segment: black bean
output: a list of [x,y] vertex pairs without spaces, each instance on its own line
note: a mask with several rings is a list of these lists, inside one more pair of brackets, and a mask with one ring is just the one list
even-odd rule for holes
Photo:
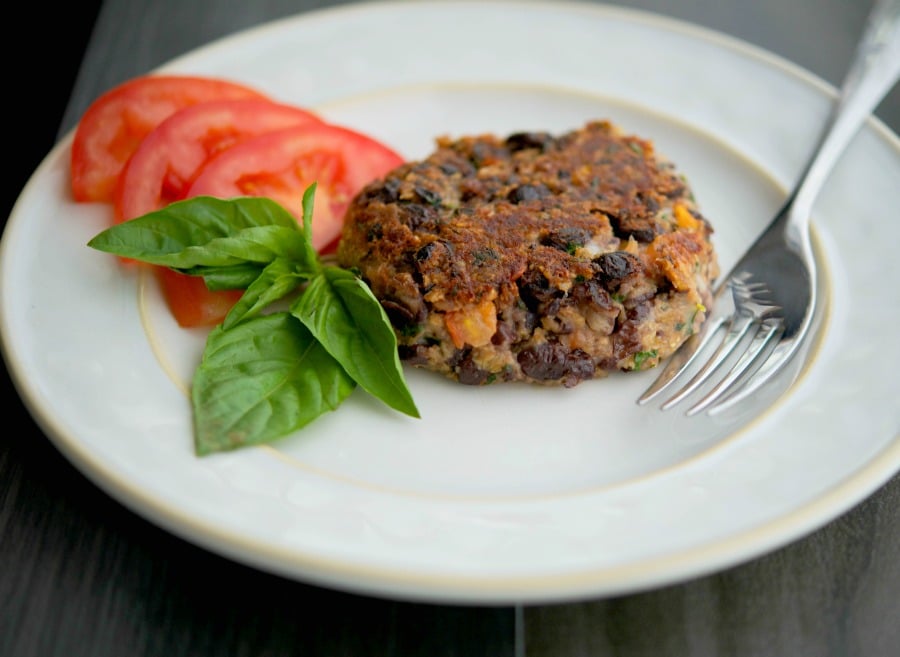
[[388,178],[382,183],[374,183],[366,187],[362,192],[360,196],[362,202],[379,201],[386,204],[395,203],[399,198],[399,194],[400,180],[393,178]]
[[659,203],[656,198],[651,195],[642,194],[638,193],[637,198],[644,206],[647,210],[649,214],[653,214],[660,208]]
[[505,322],[499,322],[496,331],[491,339],[491,343],[497,346],[505,345],[511,343],[516,337],[515,329],[509,324]]
[[465,356],[459,363],[456,369],[459,382],[466,385],[483,385],[488,379],[490,373],[478,367],[472,359],[471,352],[467,352]]
[[385,298],[380,302],[393,326],[402,329],[421,322],[425,317],[426,312],[421,298],[415,301],[406,301],[397,299]]
[[434,207],[415,203],[409,203],[402,206],[407,224],[411,230],[415,230],[425,223],[432,222],[437,218],[438,214]]
[[441,240],[436,240],[425,244],[416,251],[413,257],[416,262],[420,263],[426,261],[441,250],[442,250],[446,253],[448,257],[452,257],[454,253],[454,249],[451,243]]
[[552,231],[543,237],[540,241],[542,245],[551,247],[568,253],[573,254],[576,249],[582,247],[589,242],[592,236],[591,232],[586,229],[572,226],[560,229],[556,231]]
[[575,303],[584,306],[591,307],[598,310],[607,311],[611,309],[613,305],[611,297],[609,293],[601,284],[597,279],[591,278],[573,285],[570,295]]
[[398,346],[398,355],[400,359],[412,365],[426,365],[428,362],[426,345],[419,344],[405,345],[402,344]]
[[548,143],[552,141],[551,135],[546,132],[519,132],[513,134],[506,138],[505,143],[508,148],[513,152],[531,148],[535,148],[543,150]]
[[528,270],[516,281],[519,291],[519,296],[527,308],[534,312],[538,307],[548,303],[554,298],[562,294],[559,290],[551,287],[547,278],[538,270]]
[[608,285],[620,283],[625,278],[634,272],[638,268],[637,258],[631,254],[621,251],[602,254],[592,261],[597,269],[597,277],[604,283]]
[[522,351],[518,354],[517,359],[522,371],[528,376],[538,381],[562,380],[565,387],[572,387],[582,380],[592,378],[595,371],[594,363],[589,354],[579,349],[570,350],[563,345],[555,343],[544,343]]
[[632,230],[628,230],[625,234],[629,237],[634,237],[635,240],[642,243],[651,243],[658,233],[653,227],[645,227],[643,228],[636,228]]
[[659,231],[657,224],[650,217],[622,216],[618,216],[612,213],[608,213],[611,225],[616,235],[625,239],[632,237],[639,242],[644,243],[649,243],[655,238]]
[[507,195],[507,200],[516,204],[540,199],[550,195],[550,190],[542,184],[535,185],[531,184],[524,184],[516,187],[509,191]]
[[439,193],[436,192],[420,185],[416,185],[414,189],[417,195],[424,201],[430,205],[435,206],[440,205],[442,199]]

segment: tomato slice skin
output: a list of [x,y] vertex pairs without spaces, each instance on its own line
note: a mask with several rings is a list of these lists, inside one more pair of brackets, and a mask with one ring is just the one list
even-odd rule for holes
[[403,158],[388,146],[368,136],[345,127],[323,123],[297,126],[260,135],[239,143],[207,161],[188,190],[188,196],[208,195],[223,198],[242,196],[265,196],[277,201],[301,221],[303,192],[313,181],[317,183],[312,226],[312,244],[318,250],[328,247],[340,236],[344,214],[352,198],[369,182],[384,175],[403,162]]
[[228,80],[206,77],[170,75],[147,75],[131,79],[105,92],[90,105],[81,118],[74,134],[70,162],[71,188],[74,199],[79,202],[112,202],[117,179],[126,162],[149,132],[175,111],[196,103],[215,99],[268,98],[260,91]]
[[[301,221],[303,192],[313,182],[317,183],[313,222],[313,246],[321,252],[333,251],[339,239],[345,211],[353,197],[369,182],[383,175],[403,162],[403,158],[387,146],[363,134],[345,128],[324,123],[307,123],[251,137],[228,148],[211,158],[203,165],[187,192],[186,197],[206,195],[228,198],[248,195],[265,196],[275,199]],[[201,279],[169,271],[159,279],[169,308],[179,325],[186,328],[218,325],[241,293],[235,291],[210,292]]]
[[193,180],[205,162],[220,152],[254,136],[295,125],[322,122],[317,115],[299,107],[261,99],[241,99],[237,100],[217,100],[201,102],[176,111],[148,133],[124,166],[115,189],[114,204],[114,219],[116,223],[137,217],[184,198]]

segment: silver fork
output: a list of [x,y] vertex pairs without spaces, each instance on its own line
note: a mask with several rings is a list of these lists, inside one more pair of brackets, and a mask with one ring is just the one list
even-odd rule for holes
[[686,410],[689,416],[705,411],[715,415],[756,393],[791,361],[811,330],[816,309],[817,275],[810,239],[809,223],[814,200],[841,154],[872,111],[894,85],[900,75],[900,0],[876,0],[835,106],[816,149],[798,183],[772,221],[714,291],[714,305],[702,329],[675,352],[654,382],[638,400],[639,405],[648,403],[666,391],[675,391],[660,407],[666,410],[693,396],[702,395]]

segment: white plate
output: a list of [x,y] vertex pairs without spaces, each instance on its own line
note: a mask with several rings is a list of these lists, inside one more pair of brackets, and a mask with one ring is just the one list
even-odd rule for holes
[[[67,170],[71,134],[51,152],[26,186],[7,225],[2,244],[2,337],[8,368],[31,412],[63,454],[104,489],[143,516],[198,545],[261,569],[334,588],[406,599],[483,603],[551,601],[628,592],[690,578],[753,558],[817,528],[871,494],[900,467],[897,307],[900,153],[897,137],[873,119],[854,141],[818,202],[814,219],[827,292],[824,330],[799,380],[759,417],[693,421],[634,403],[655,373],[625,374],[563,390],[524,386],[464,387],[423,371],[409,371],[409,383],[424,418],[417,421],[392,412],[358,391],[336,412],[274,445],[199,458],[192,451],[190,406],[185,390],[204,336],[174,329],[153,288],[123,274],[114,260],[84,246],[111,221],[108,206],[71,202]],[[776,209],[807,155],[828,110],[833,90],[795,66],[721,35],[644,13],[567,3],[417,2],[355,5],[282,20],[224,39],[170,63],[165,70],[233,78],[383,139],[411,158],[427,154],[437,134],[576,128],[591,118],[606,118],[655,142],[689,177],[704,211],[716,228],[715,240],[726,269]]]

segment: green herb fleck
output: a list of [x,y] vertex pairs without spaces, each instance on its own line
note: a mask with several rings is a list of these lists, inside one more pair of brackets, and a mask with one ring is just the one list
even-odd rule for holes
[[676,323],[675,327],[678,332],[686,329],[689,336],[693,334],[693,327],[696,317],[699,312],[706,312],[706,307],[701,303],[696,303],[694,310],[686,322],[680,322]]
[[419,334],[422,329],[421,324],[407,324],[399,328],[400,335],[406,338],[411,338]]
[[473,251],[473,257],[476,265],[481,265],[490,261],[495,261],[499,259],[498,253],[492,247],[483,247]]
[[634,357],[634,370],[638,370],[642,369],[644,363],[650,360],[656,359],[658,355],[658,351],[655,349],[647,351],[641,351],[636,353]]

